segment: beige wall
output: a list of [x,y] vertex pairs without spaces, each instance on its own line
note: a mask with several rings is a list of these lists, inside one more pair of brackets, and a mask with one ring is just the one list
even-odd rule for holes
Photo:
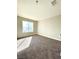
[[[48,37],[53,39],[60,40],[61,26],[61,16],[59,16],[61,15],[57,16],[43,20],[39,20],[38,22],[33,20],[24,18],[19,16],[17,18],[17,36],[18,38],[21,37],[27,36],[35,34],[39,33],[37,34]],[[24,20],[34,22],[34,31],[29,33],[23,33],[22,30],[22,21]],[[38,29],[37,27],[38,25]],[[38,31],[37,32],[37,30],[38,30]]]
[[[24,18],[19,16],[17,16],[17,38],[27,36],[32,35],[37,33],[37,21],[32,21],[34,20]],[[22,21],[30,21],[34,23],[34,27],[33,25],[34,29],[33,32],[27,33],[23,33],[22,30]]]
[[38,34],[48,37],[53,39],[60,40],[61,27],[61,16],[59,16],[61,15],[57,16],[43,20],[38,21]]

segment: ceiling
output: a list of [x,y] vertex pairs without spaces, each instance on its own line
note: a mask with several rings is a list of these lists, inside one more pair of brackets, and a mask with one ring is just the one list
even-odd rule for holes
[[37,0],[18,0],[17,1],[17,15],[23,17],[35,20],[41,20],[52,17],[59,15],[60,15],[61,11],[61,5],[60,7],[61,3],[61,0],[57,0],[57,2],[54,6],[51,4],[52,3],[50,2],[54,0],[38,0],[39,1],[37,5],[35,1]]

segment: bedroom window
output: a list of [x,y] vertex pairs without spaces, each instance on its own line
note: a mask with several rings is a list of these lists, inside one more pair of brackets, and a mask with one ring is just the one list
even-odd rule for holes
[[33,22],[26,21],[22,21],[22,25],[23,29],[22,28],[23,32],[33,32]]

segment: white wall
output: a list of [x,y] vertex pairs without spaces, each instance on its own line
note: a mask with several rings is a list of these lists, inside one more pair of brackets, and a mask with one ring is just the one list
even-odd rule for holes
[[48,37],[53,39],[60,40],[61,27],[61,16],[59,16],[61,15],[57,16],[43,20],[38,21],[38,34]]
[[[37,21],[34,21],[30,19],[25,18],[18,16],[17,19],[17,38],[23,37],[35,34],[37,33]],[[33,22],[33,32],[23,33],[22,30],[23,32],[22,27],[22,21],[28,21]]]

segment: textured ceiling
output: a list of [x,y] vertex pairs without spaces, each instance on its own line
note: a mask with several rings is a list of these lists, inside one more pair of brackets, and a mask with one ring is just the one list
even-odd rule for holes
[[18,0],[17,1],[17,15],[20,16],[31,19],[36,20],[41,20],[52,17],[59,15],[60,15],[61,11],[60,9],[62,8],[60,8],[61,2],[60,0],[57,0],[57,2],[54,6],[51,4],[52,3],[50,2],[54,0],[38,0],[39,1],[37,5],[35,1],[37,0]]

